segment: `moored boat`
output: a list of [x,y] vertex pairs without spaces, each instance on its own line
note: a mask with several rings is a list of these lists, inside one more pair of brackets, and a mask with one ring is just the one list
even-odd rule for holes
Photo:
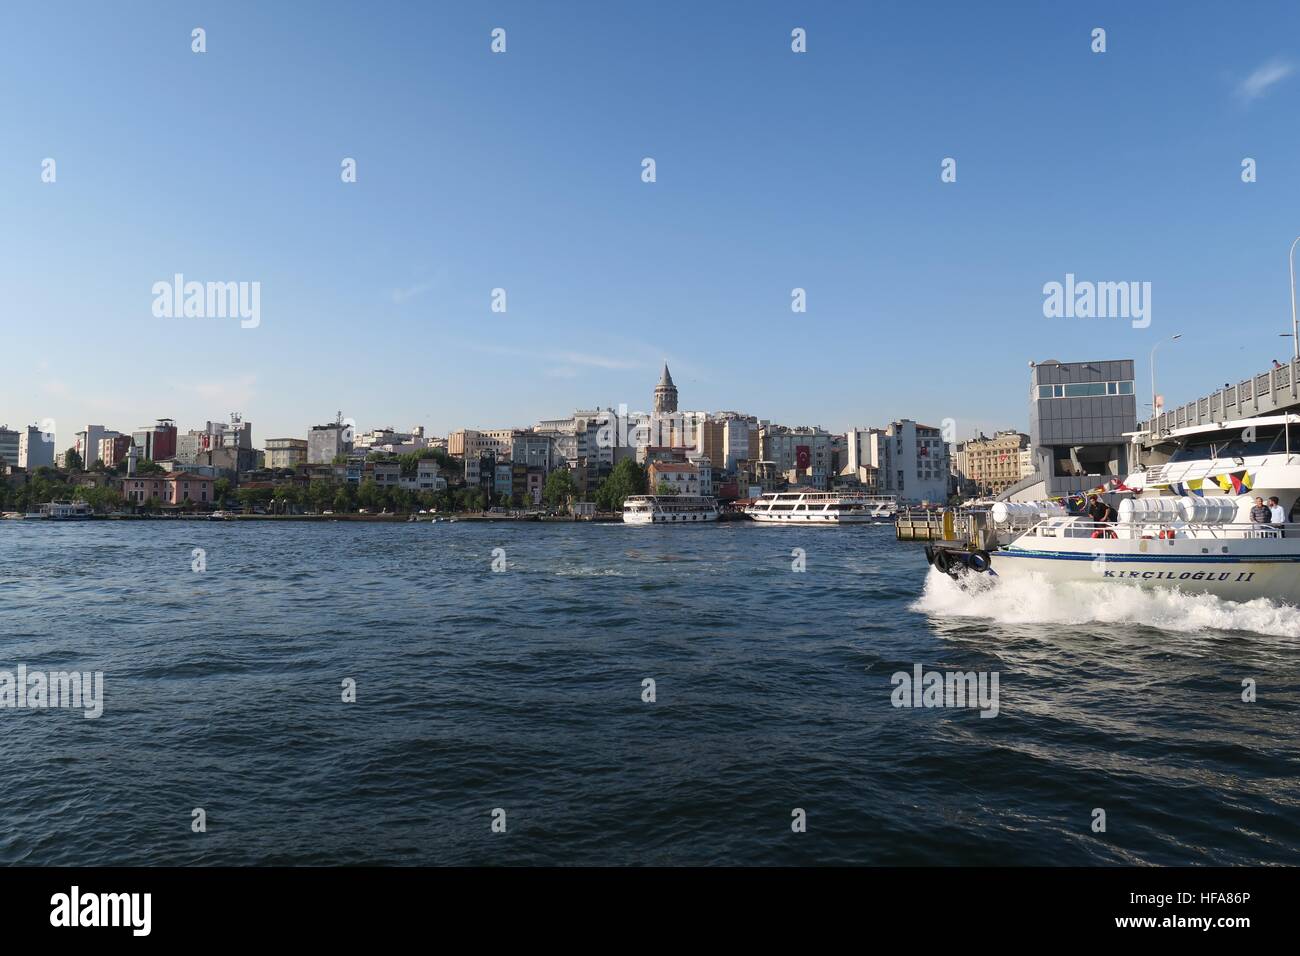
[[651,524],[686,524],[718,521],[719,509],[715,498],[707,496],[681,495],[637,495],[624,499],[622,519],[624,523],[636,525]]
[[878,496],[839,492],[791,491],[764,494],[745,509],[745,515],[760,523],[829,525],[878,523],[892,521],[897,513],[897,501],[891,496]]

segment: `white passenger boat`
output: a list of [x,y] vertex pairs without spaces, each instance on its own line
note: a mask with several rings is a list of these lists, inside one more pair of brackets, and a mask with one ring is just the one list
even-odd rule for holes
[[830,525],[835,524],[860,524],[893,521],[898,506],[893,496],[876,496],[839,492],[778,492],[764,494],[744,510],[752,520],[762,523]]
[[[1170,434],[1178,445],[1166,463],[1132,475],[1122,483],[1133,493],[1119,502],[1117,522],[1097,522],[1082,514],[1072,514],[1062,502],[997,503],[991,514],[999,528],[1014,533],[1008,545],[991,551],[927,547],[927,558],[936,568],[960,578],[967,570],[1008,579],[1035,576],[1046,582],[1091,582],[1211,593],[1236,602],[1261,598],[1300,604],[1300,491],[1300,455],[1292,455],[1289,428],[1300,423],[1300,416],[1284,414],[1180,429]],[[1249,516],[1256,497],[1267,498],[1278,496],[1286,520],[1279,524],[1252,521]]]
[[92,510],[86,502],[75,502],[59,501],[40,505],[37,515],[42,518],[59,521],[74,520],[89,520],[92,515]]
[[673,524],[713,522],[718,520],[719,510],[715,498],[707,496],[675,495],[643,495],[626,497],[623,507],[623,522],[629,524]]

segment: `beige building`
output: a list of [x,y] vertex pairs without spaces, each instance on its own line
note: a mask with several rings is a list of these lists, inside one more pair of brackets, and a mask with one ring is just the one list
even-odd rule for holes
[[309,442],[305,439],[289,438],[266,439],[266,467],[274,469],[293,469],[299,465],[307,463]]
[[650,461],[647,472],[647,485],[649,494],[658,494],[661,485],[666,485],[672,494],[685,495],[699,495],[706,492],[701,488],[701,469],[697,463]]
[[451,433],[447,440],[447,450],[450,455],[463,458],[477,458],[485,454],[492,453],[500,460],[507,461],[511,458],[515,433],[514,429],[479,430],[461,429]]
[[1029,436],[1012,430],[998,432],[992,437],[983,436],[963,443],[958,452],[956,466],[959,476],[966,479],[974,485],[976,495],[997,495],[1023,477],[1028,458]]

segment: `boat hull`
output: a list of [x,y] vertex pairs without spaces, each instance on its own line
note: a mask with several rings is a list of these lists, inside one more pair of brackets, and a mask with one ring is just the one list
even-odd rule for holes
[[649,514],[623,514],[623,523],[630,525],[673,524],[693,524],[716,522],[718,518],[718,512],[701,512],[697,513]]
[[[1049,552],[1009,548],[988,553],[989,572],[1004,581],[1037,580],[1055,584],[1084,583],[1108,587],[1126,584],[1148,590],[1175,590],[1191,593],[1208,593],[1229,601],[1242,602],[1263,598],[1276,602],[1300,605],[1300,555],[1218,555]],[[954,577],[968,570],[972,552],[950,551]]]
[[884,523],[889,519],[875,518],[869,514],[857,515],[846,515],[826,514],[813,512],[804,514],[775,513],[756,511],[747,511],[746,514],[755,522],[769,524],[810,526],[852,524],[877,524]]

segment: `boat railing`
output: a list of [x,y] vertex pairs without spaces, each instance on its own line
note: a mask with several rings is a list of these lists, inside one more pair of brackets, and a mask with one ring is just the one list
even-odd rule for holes
[[1088,538],[1134,540],[1176,540],[1180,539],[1217,540],[1279,538],[1300,538],[1300,523],[1287,523],[1280,526],[1247,522],[1190,522],[1179,520],[1155,521],[1150,520],[1102,522],[1069,517],[1053,517],[1039,521],[1024,532],[1022,537],[1049,538]]

